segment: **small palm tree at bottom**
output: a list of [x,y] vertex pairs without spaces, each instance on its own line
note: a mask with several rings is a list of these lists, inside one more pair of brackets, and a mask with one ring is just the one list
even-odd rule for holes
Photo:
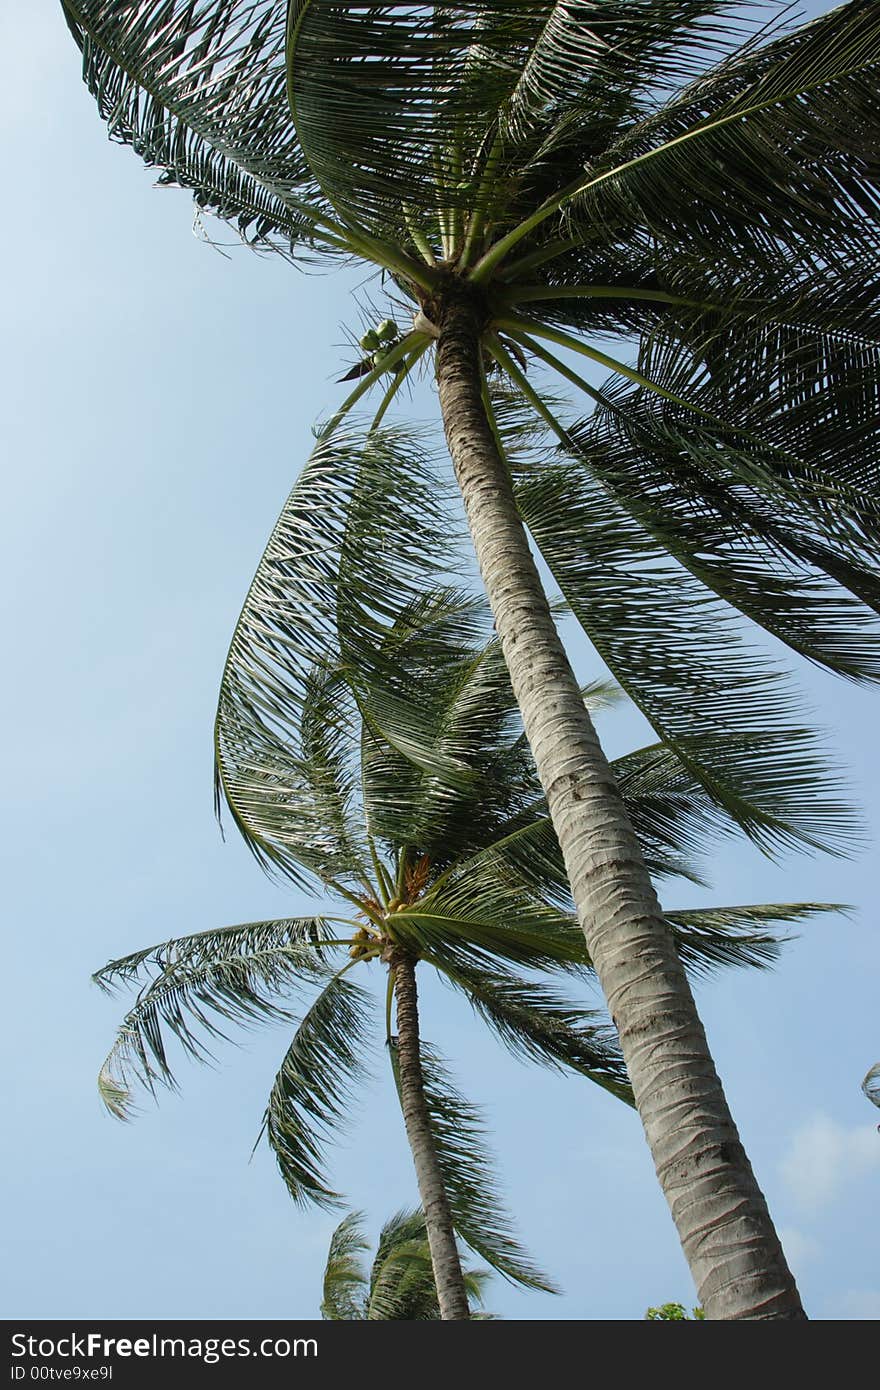
[[[469,1317],[469,1307],[456,1236],[502,1275],[532,1288],[553,1289],[516,1241],[499,1200],[495,1165],[486,1152],[481,1117],[453,1086],[439,1055],[421,1039],[416,983],[417,969],[430,966],[462,995],[505,1045],[522,1058],[579,1073],[626,1102],[633,1102],[615,1032],[606,1017],[559,990],[558,978],[583,983],[592,967],[571,900],[564,865],[517,712],[499,643],[486,637],[485,610],[474,599],[442,589],[408,602],[376,643],[372,664],[333,657],[308,672],[296,728],[283,735],[245,712],[224,726],[248,781],[223,780],[227,803],[263,862],[321,881],[337,910],[305,917],[240,925],[171,940],[110,963],[94,977],[105,988],[145,980],[101,1073],[101,1093],[115,1115],[128,1114],[130,1082],[175,1084],[165,1040],[171,1034],[189,1055],[202,1060],[227,1022],[294,1021],[290,999],[318,991],[299,1019],[270,1093],[263,1128],[293,1200],[328,1206],[340,1201],[323,1170],[325,1138],[347,1121],[364,1068],[373,998],[349,978],[352,970],[382,970],[386,977],[385,1037],[416,1173],[442,1319]],[[617,760],[614,773],[654,875],[694,875],[687,856],[717,824],[718,812],[672,753],[658,745]],[[778,952],[774,928],[822,909],[816,904],[795,904],[667,913],[667,922],[684,964],[696,972],[727,964],[764,964]],[[584,695],[594,706],[609,698],[607,689],[595,686]]]
[[705,1314],[701,1306],[695,1306],[692,1310],[692,1316],[688,1313],[684,1305],[674,1302],[648,1308],[645,1314],[645,1320],[705,1320]]
[[[383,1226],[369,1274],[365,1271],[361,1258],[370,1248],[363,1231],[363,1214],[350,1212],[332,1234],[324,1276],[321,1315],[325,1320],[439,1320],[441,1315],[434,1280],[424,1215],[420,1210],[398,1212]],[[463,1275],[471,1308],[481,1305],[488,1271],[465,1268]],[[471,1317],[489,1317],[487,1313],[471,1311]]]

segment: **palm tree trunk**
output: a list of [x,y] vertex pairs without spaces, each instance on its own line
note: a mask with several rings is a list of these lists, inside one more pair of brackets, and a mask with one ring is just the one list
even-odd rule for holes
[[603,753],[556,629],[516,506],[508,469],[498,450],[482,398],[480,334],[486,317],[481,304],[453,283],[427,310],[438,329],[437,376],[445,431],[480,568],[515,693],[562,852],[588,948],[618,1032],[652,1156],[708,1319],[801,1319],[806,1316],[763,1197],[731,1117],[686,978],[609,765]]
[[413,1158],[426,1228],[440,1311],[441,1319],[468,1319],[470,1315],[465,1284],[455,1238],[451,1212],[432,1134],[425,1097],[419,1045],[419,1026],[415,964],[411,956],[400,948],[392,948],[387,959],[393,974],[397,1022],[397,1052],[401,1101],[406,1131]]

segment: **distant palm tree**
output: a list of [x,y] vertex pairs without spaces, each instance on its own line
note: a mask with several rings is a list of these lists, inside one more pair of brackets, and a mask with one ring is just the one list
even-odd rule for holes
[[[259,860],[304,884],[318,882],[339,906],[307,918],[247,924],[180,938],[111,963],[94,977],[104,986],[147,979],[102,1072],[102,1093],[116,1114],[127,1112],[127,1074],[148,1084],[174,1080],[163,1037],[167,1030],[196,1058],[227,1019],[244,1022],[292,1016],[277,999],[306,987],[321,990],[300,1021],[269,1097],[264,1129],[295,1201],[336,1202],[322,1166],[326,1134],[347,1119],[363,1070],[372,999],[347,978],[353,968],[378,968],[387,973],[386,1038],[417,1177],[443,1318],[469,1316],[455,1234],[503,1274],[535,1287],[550,1287],[512,1238],[496,1198],[494,1165],[483,1147],[479,1117],[451,1084],[436,1053],[421,1040],[416,990],[417,966],[431,966],[461,993],[505,1044],[523,1058],[574,1070],[627,1101],[632,1097],[615,1036],[605,1020],[546,980],[548,975],[584,976],[592,966],[571,903],[564,865],[525,738],[499,643],[487,637],[483,602],[453,590],[418,591],[422,570],[415,557],[404,581],[375,596],[384,618],[355,607],[364,586],[355,551],[343,546],[348,583],[334,582],[340,620],[335,641],[327,631],[323,663],[305,663],[297,686],[278,680],[272,703],[253,696],[254,664],[269,679],[269,634],[296,650],[310,588],[320,589],[326,551],[308,564],[292,533],[316,521],[315,475],[321,456],[292,492],[284,516],[297,564],[287,578],[271,544],[240,620],[221,688],[217,740],[220,789]],[[718,812],[673,753],[656,745],[617,761],[614,769],[652,871],[660,875],[690,873],[687,852],[718,827]],[[773,927],[818,910],[817,905],[794,904],[669,913],[666,921],[683,961],[698,971],[722,964],[762,964],[777,952]],[[433,539],[403,486],[389,503],[389,527],[376,543],[399,570],[398,541],[422,555]],[[585,692],[592,705],[608,700],[606,688]],[[375,436],[367,453],[391,445]],[[350,957],[340,966],[331,959],[341,949]],[[259,630],[263,656],[249,644]],[[289,704],[296,724],[284,723]]]
[[[295,259],[347,259],[379,269],[412,320],[401,333],[367,334],[356,384],[332,424],[379,384],[378,421],[419,361],[433,353],[445,431],[488,594],[598,977],[615,1018],[658,1173],[709,1317],[803,1317],[797,1291],[737,1133],[645,865],[560,641],[531,555],[526,528],[597,650],[655,728],[712,796],[763,842],[814,841],[829,820],[802,732],[777,684],[777,668],[742,643],[730,610],[737,610],[813,661],[857,679],[877,677],[878,523],[876,451],[880,370],[877,149],[880,124],[880,4],[854,0],[809,25],[765,27],[760,9],[730,0],[467,0],[440,4],[347,5],[322,0],[64,0],[64,12],[83,54],[84,74],[112,133],[255,245]],[[495,366],[561,449],[517,470],[485,389],[487,369]],[[577,407],[557,412],[541,380],[544,373],[574,389]],[[681,1181],[680,1152],[694,1155],[687,1184]],[[580,373],[608,369],[604,385]]]
[[[398,1212],[383,1226],[369,1276],[365,1270],[361,1258],[370,1248],[363,1232],[363,1215],[357,1212],[348,1213],[332,1235],[324,1276],[321,1315],[325,1320],[438,1320],[441,1316],[433,1274],[424,1216],[420,1210]],[[471,1307],[481,1304],[488,1272],[479,1270],[463,1270],[463,1278]]]
[[700,1306],[694,1307],[689,1315],[685,1305],[673,1302],[655,1307],[648,1308],[645,1315],[645,1320],[705,1320],[705,1314]]

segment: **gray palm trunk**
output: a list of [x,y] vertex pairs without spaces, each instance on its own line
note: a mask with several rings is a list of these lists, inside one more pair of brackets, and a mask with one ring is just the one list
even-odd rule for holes
[[614,780],[557,632],[516,506],[509,471],[498,450],[484,403],[480,337],[486,318],[480,301],[459,284],[438,297],[427,309],[438,331],[436,370],[445,431],[481,573],[528,738],[562,851],[585,940],[618,1032],[648,1143],[707,1319],[802,1319],[806,1317],[766,1204],[736,1130],[684,972]]
[[466,1289],[454,1232],[452,1216],[433,1138],[425,1096],[420,1054],[418,1010],[415,963],[408,953],[398,948],[389,952],[389,965],[393,972],[397,1025],[397,1055],[401,1101],[406,1131],[413,1159],[425,1223],[441,1318],[456,1320],[470,1317]]

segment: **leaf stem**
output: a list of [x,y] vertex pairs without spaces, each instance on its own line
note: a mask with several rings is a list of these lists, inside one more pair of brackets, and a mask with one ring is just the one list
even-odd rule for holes
[[496,317],[495,326],[511,333],[527,332],[580,354],[670,401],[706,418],[713,418],[710,412],[669,391],[619,360],[594,348],[589,347],[574,336],[536,321],[512,315]]
[[739,120],[744,120],[771,108],[799,98],[806,94],[864,70],[869,62],[860,62],[850,68],[826,78],[743,107],[711,121],[705,121],[675,137],[592,178],[573,180],[490,248],[472,270],[470,277],[476,283],[485,281],[510,250],[570,200],[649,162],[687,142],[718,131]]
[[372,368],[370,372],[361,378],[358,384],[326,424],[321,427],[318,433],[318,440],[325,441],[335,432],[341,422],[354,406],[390,367],[394,366],[416,345],[416,341],[426,336],[413,331],[392,348],[380,366]]
[[496,170],[501,156],[503,142],[499,125],[484,164],[483,171],[473,200],[474,207],[469,219],[467,231],[459,263],[459,270],[465,269],[470,261],[471,255],[486,225],[486,216]]
[[718,307],[662,291],[623,286],[579,285],[572,286],[526,285],[516,283],[503,290],[500,296],[501,302],[513,304],[521,302],[579,298],[624,299],[711,309]]
[[610,405],[608,399],[603,393],[592,386],[582,377],[528,335],[514,330],[507,330],[510,337],[519,343],[574,385],[583,391],[600,405]]
[[379,408],[370,426],[370,433],[377,429],[402,384],[415,365],[428,349],[430,340],[426,340],[423,344],[419,345],[408,360],[403,362],[394,377],[384,396]]

